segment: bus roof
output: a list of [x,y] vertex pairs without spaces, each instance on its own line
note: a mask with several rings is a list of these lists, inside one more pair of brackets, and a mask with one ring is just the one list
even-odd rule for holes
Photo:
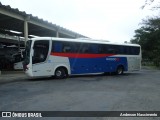
[[64,38],[50,37],[37,37],[35,38],[30,39],[33,40],[51,40],[55,41],[53,40],[57,41],[61,41],[76,42],[91,43],[100,44],[104,44],[117,45],[132,46],[139,46],[140,48],[140,45],[139,44],[135,44],[123,43],[116,43],[110,42],[107,40],[108,41],[102,40],[97,40],[99,39],[95,40],[97,39],[83,38],[75,38],[77,39],[69,38]]

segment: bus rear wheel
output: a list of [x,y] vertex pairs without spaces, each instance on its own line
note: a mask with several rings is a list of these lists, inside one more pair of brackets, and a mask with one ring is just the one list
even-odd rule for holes
[[67,77],[67,74],[65,68],[57,68],[55,72],[55,77],[59,79],[62,79]]
[[124,71],[124,70],[123,66],[118,66],[116,72],[117,75],[122,75]]

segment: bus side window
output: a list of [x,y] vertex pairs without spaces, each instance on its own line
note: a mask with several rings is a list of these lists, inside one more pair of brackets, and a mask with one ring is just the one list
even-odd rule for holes
[[66,53],[71,52],[71,46],[69,42],[63,42],[62,45],[63,43],[62,47],[63,45],[62,52]]
[[140,48],[138,47],[131,47],[131,54],[134,55],[139,55]]
[[134,55],[134,48],[132,47],[130,47],[129,51],[130,55]]
[[115,54],[116,52],[115,47],[112,45],[108,45],[107,48],[107,53],[111,54]]
[[124,54],[124,50],[123,46],[119,46],[119,53],[117,54]]
[[81,45],[81,47],[80,52],[83,53],[88,53],[89,51],[89,45],[85,43]]
[[72,43],[71,41],[70,46],[71,50],[69,51],[72,53],[79,53],[80,49],[80,43],[73,43],[75,42]]
[[106,48],[107,48],[106,45],[98,45],[98,53],[102,53],[101,54],[107,53]]
[[63,52],[66,52],[64,53],[69,52],[71,51],[71,50],[70,46],[64,46],[63,48]]
[[89,49],[89,53],[98,53],[98,45],[94,44],[90,44]]
[[62,43],[58,41],[54,41],[56,42],[52,42],[52,52],[62,52]]
[[124,54],[129,55],[130,53],[129,47],[128,46],[124,46]]
[[79,53],[80,52],[81,44],[82,43],[72,43],[73,47],[73,51],[72,49],[73,53]]

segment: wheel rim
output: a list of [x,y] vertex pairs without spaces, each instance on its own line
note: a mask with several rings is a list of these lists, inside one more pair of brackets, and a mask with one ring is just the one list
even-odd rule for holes
[[60,77],[62,74],[63,73],[59,70],[57,71],[56,72],[56,76]]

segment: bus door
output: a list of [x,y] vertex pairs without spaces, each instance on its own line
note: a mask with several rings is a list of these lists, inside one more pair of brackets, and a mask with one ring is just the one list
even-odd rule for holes
[[49,49],[49,45],[51,44],[48,44],[52,41],[46,40],[38,40],[40,41],[35,41],[33,47],[32,63],[32,70],[33,76],[42,76],[51,74],[48,72],[52,72],[50,70],[50,67],[48,66],[50,66],[47,62],[48,55],[50,50]]

